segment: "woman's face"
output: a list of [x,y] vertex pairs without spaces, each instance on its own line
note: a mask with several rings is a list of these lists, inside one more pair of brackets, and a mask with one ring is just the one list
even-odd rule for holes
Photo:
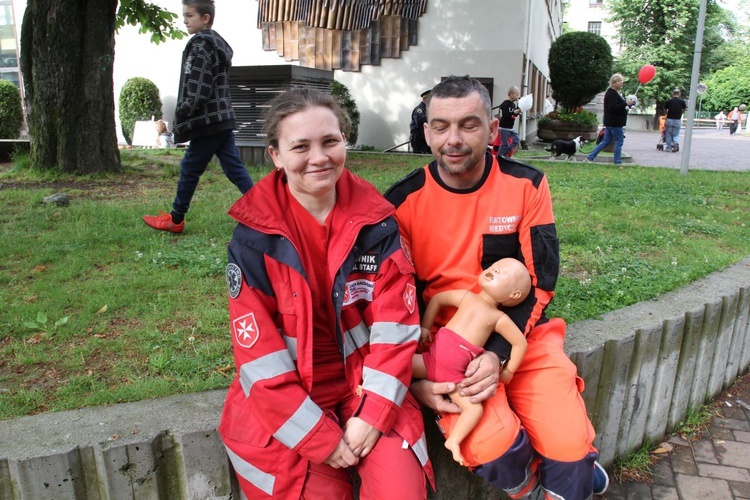
[[324,197],[332,191],[342,172],[346,157],[346,142],[336,115],[330,109],[323,107],[312,107],[288,116],[278,124],[278,148],[269,145],[268,151],[276,167],[284,169],[290,190],[297,200],[301,197]]

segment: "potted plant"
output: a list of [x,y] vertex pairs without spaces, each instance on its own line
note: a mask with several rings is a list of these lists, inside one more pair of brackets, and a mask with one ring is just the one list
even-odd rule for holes
[[551,45],[548,60],[553,97],[557,101],[560,111],[554,111],[538,120],[538,135],[541,140],[552,141],[557,139],[570,140],[580,135],[587,140],[592,141],[596,139],[598,128],[597,118],[593,113],[583,110],[582,106],[593,100],[598,93],[606,89],[611,75],[613,58],[609,44],[603,37],[589,32],[570,32],[562,35]]

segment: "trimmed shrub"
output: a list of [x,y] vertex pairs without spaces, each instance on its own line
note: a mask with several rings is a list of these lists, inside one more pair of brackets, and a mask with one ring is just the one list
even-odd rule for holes
[[338,103],[349,116],[351,124],[351,130],[347,138],[347,143],[351,146],[355,146],[358,139],[358,128],[360,121],[360,113],[355,102],[346,86],[336,81],[333,81],[330,86],[332,96],[337,99]]
[[6,80],[0,80],[0,139],[18,139],[23,122],[23,114],[20,91],[14,84]]
[[119,116],[122,128],[122,132],[128,144],[132,144],[132,139],[136,121],[151,120],[152,117],[157,120],[162,118],[162,104],[158,87],[151,81],[145,78],[139,77],[135,77],[127,80],[121,89],[119,100]]
[[607,89],[612,71],[613,59],[610,46],[604,38],[593,33],[576,31],[565,33],[552,43],[548,57],[548,61],[551,85],[553,89],[553,97],[563,107],[565,112],[572,113],[582,106],[592,101],[598,93]]

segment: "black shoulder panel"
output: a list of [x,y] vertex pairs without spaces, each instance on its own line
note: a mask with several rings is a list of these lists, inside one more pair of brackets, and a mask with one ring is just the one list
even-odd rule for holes
[[385,193],[385,198],[397,208],[403,203],[410,194],[420,189],[424,186],[426,178],[424,167],[411,172],[391,186]]
[[528,164],[510,158],[498,157],[498,162],[501,172],[512,177],[528,179],[537,189],[545,174],[540,170]]

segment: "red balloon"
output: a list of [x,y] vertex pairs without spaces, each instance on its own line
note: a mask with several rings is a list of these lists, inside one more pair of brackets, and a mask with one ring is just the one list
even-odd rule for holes
[[638,79],[641,84],[646,84],[654,78],[656,72],[656,68],[652,65],[648,64],[640,68],[638,75]]

